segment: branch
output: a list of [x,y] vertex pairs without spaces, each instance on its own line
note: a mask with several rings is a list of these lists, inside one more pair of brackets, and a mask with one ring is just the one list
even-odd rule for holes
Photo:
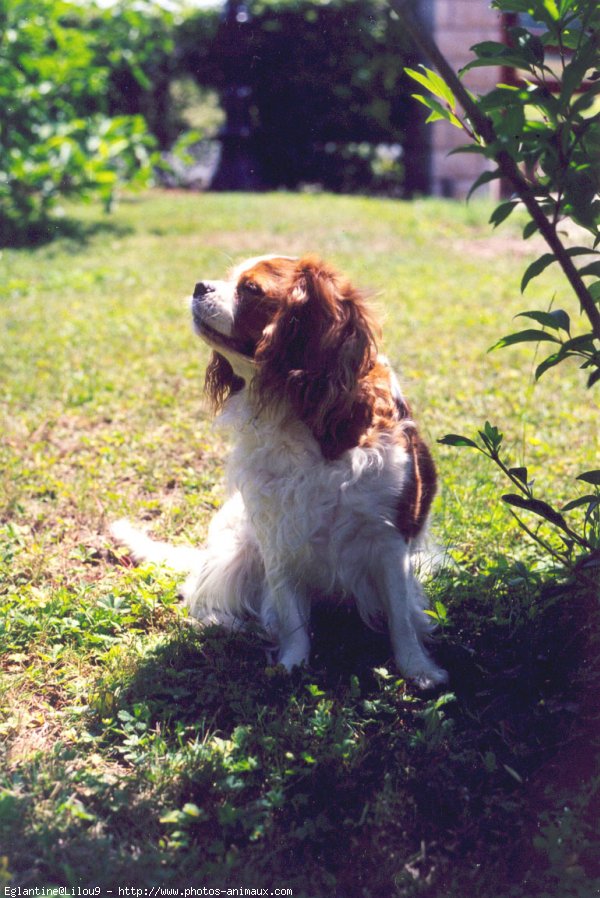
[[[559,238],[553,225],[548,219],[540,206],[530,185],[522,174],[513,158],[504,150],[497,150],[495,157],[500,172],[510,182],[542,234],[563,270],[590,322],[595,337],[600,340],[600,313],[571,257]],[[435,43],[408,7],[414,6],[414,0],[389,0],[390,5],[400,18],[411,38],[425,59],[431,62],[451,89],[473,126],[489,147],[499,140],[491,121],[481,111]]]

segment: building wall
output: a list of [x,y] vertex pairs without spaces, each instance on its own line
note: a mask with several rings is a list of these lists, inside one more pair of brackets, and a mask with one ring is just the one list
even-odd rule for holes
[[[475,44],[485,40],[502,40],[502,26],[500,14],[490,8],[490,0],[433,0],[431,15],[433,36],[441,51],[456,72],[474,57],[469,48]],[[457,147],[468,143],[469,139],[463,131],[446,122],[437,122],[431,126],[430,181],[430,191],[433,195],[464,198],[475,180],[483,171],[491,167],[490,163],[482,157],[474,154],[459,154],[448,157],[448,152]],[[475,94],[487,93],[501,78],[501,68],[486,68],[472,69],[463,79],[466,86]],[[477,192],[488,193],[497,189],[498,182],[492,181],[490,185],[485,185]]]

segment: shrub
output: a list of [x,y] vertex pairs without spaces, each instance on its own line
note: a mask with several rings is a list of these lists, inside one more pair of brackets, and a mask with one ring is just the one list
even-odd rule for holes
[[[415,105],[410,97],[403,68],[412,58],[403,29],[380,0],[336,0],[330,3],[315,3],[310,0],[280,0],[276,3],[252,3],[248,20],[226,24],[203,9],[183,22],[177,37],[182,66],[203,86],[217,90],[225,106],[230,98],[230,85],[236,84],[249,89],[249,126],[252,132],[252,148],[264,186],[296,188],[300,183],[319,183],[328,189],[348,191],[360,189],[397,189],[403,178],[402,167],[387,167],[375,150],[378,145],[402,145],[408,128],[415,129]],[[414,166],[405,160],[405,167],[413,172]]]
[[37,239],[47,228],[49,214],[59,196],[99,193],[108,208],[118,182],[148,176],[151,144],[143,118],[120,116],[111,119],[106,114],[107,69],[96,63],[92,35],[87,31],[84,11],[63,0],[9,0],[0,13],[0,101],[4,110],[0,125],[0,244],[17,244]]
[[[407,13],[400,0],[392,0],[424,54],[433,61],[442,77],[427,68],[409,74],[431,94],[419,98],[430,110],[430,121],[444,119],[467,132],[473,143],[457,151],[480,153],[496,165],[479,177],[473,186],[504,177],[515,193],[495,209],[490,220],[495,228],[522,206],[531,216],[523,231],[524,240],[539,232],[551,250],[530,264],[522,278],[521,291],[551,264],[559,263],[579,306],[583,329],[564,308],[553,308],[553,298],[546,309],[520,312],[530,326],[497,340],[492,349],[526,342],[551,346],[551,353],[536,366],[535,379],[566,360],[576,360],[585,371],[589,389],[600,382],[600,254],[596,248],[600,242],[600,169],[598,165],[600,146],[600,114],[594,114],[594,104],[600,91],[600,68],[598,61],[600,10],[596,0],[492,0],[494,9],[514,15],[525,13],[533,24],[528,28],[518,23],[509,29],[509,45],[487,40],[472,47],[475,57],[462,71],[476,67],[499,66],[515,68],[521,83],[500,85],[480,98],[467,92],[438,49]],[[450,433],[441,442],[455,446],[475,448],[495,462],[516,490],[503,496],[520,526],[550,555],[589,582],[597,583],[600,560],[600,469],[583,472],[577,479],[586,490],[558,509],[539,497],[526,466],[513,467],[501,448],[503,435],[487,421],[477,440]],[[566,217],[588,232],[593,240],[567,247],[560,227]],[[533,528],[521,518],[524,511],[539,523]],[[567,519],[574,512],[579,518],[574,524]]]
[[166,9],[154,0],[139,0],[134,4],[121,0],[106,9],[93,7],[87,27],[94,54],[94,64],[107,72],[105,85],[104,108],[110,116],[141,115],[162,150],[169,148],[185,126],[171,88],[179,72],[178,54],[175,41],[177,28],[180,21],[176,2],[171,9]]

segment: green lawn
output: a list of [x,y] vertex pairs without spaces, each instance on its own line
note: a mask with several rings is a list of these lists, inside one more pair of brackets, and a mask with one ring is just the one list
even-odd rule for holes
[[[319,195],[195,195],[156,193],[124,200],[109,219],[92,206],[72,209],[80,224],[63,223],[55,241],[31,250],[3,251],[0,257],[0,635],[0,743],[0,884],[110,889],[149,886],[292,889],[294,898],[378,898],[389,895],[588,898],[600,888],[599,854],[591,820],[600,781],[593,759],[598,606],[585,591],[556,580],[498,498],[507,489],[480,455],[435,444],[448,431],[473,435],[487,418],[504,430],[514,464],[528,463],[542,495],[559,505],[578,493],[572,478],[598,464],[597,404],[576,367],[554,369],[533,387],[531,346],[486,353],[495,340],[514,329],[513,315],[527,309],[565,306],[577,318],[565,285],[552,267],[519,296],[521,272],[543,249],[532,240],[524,244],[512,219],[496,233],[486,224],[492,207],[426,200],[411,203]],[[222,496],[224,438],[213,428],[201,394],[207,352],[192,334],[185,298],[200,277],[217,277],[245,255],[319,251],[370,291],[384,318],[383,348],[393,363],[436,455],[441,485],[431,529],[434,541],[450,551],[454,563],[431,578],[427,587],[446,619],[437,637],[437,652],[452,673],[451,693],[433,699],[418,695],[395,676],[384,640],[362,633],[353,618],[323,613],[317,623],[313,666],[290,677],[267,665],[258,641],[247,636],[192,631],[177,603],[177,579],[167,571],[132,567],[107,537],[108,522],[125,514],[173,541],[199,543]]]

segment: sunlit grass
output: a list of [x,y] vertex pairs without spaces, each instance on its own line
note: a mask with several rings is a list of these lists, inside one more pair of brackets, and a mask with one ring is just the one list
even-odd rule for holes
[[[310,195],[196,195],[157,193],[124,200],[110,219],[91,206],[74,210],[81,224],[35,250],[4,251],[0,258],[0,415],[0,602],[2,661],[0,728],[6,765],[0,791],[0,880],[39,885],[189,884],[198,875],[204,884],[294,885],[294,895],[459,895],[470,880],[479,895],[499,898],[492,882],[502,866],[502,832],[522,810],[519,780],[534,775],[564,723],[564,657],[543,680],[547,635],[562,627],[562,617],[537,619],[543,565],[498,499],[504,487],[479,455],[436,445],[445,432],[474,433],[487,419],[504,429],[516,463],[527,463],[544,493],[559,503],[573,496],[573,476],[597,463],[597,405],[577,368],[552,370],[534,387],[530,347],[487,353],[488,346],[513,328],[513,315],[527,309],[565,306],[577,318],[559,273],[550,269],[520,297],[519,278],[541,246],[523,242],[512,219],[495,234],[486,223],[492,207],[425,200],[408,203],[368,198]],[[340,661],[338,636],[316,649],[314,669],[289,679],[269,667],[255,638],[190,632],[176,600],[177,580],[167,571],[125,568],[106,534],[109,521],[125,513],[172,540],[200,542],[222,493],[225,438],[213,428],[201,394],[207,352],[191,333],[185,299],[199,277],[217,277],[243,257],[266,252],[299,253],[316,251],[340,267],[371,294],[384,320],[382,347],[393,362],[437,459],[441,484],[432,526],[434,541],[451,548],[458,566],[428,587],[449,611],[438,648],[447,654],[459,703],[415,697],[394,675],[371,670],[386,663],[386,649],[376,640]],[[576,849],[586,871],[589,831],[575,826],[560,850],[552,844],[553,802],[540,819],[541,856],[554,877]],[[519,670],[524,692],[511,697],[511,670]],[[526,826],[521,835],[527,848],[533,838]]]

